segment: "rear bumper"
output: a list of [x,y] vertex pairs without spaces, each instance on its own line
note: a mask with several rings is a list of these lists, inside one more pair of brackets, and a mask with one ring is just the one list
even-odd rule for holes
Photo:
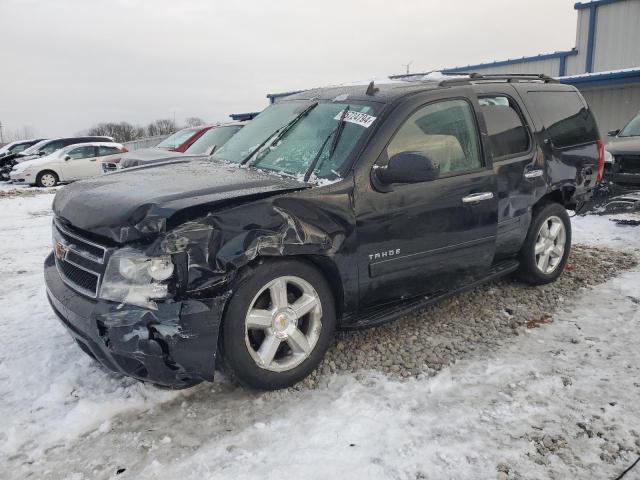
[[59,319],[83,350],[108,369],[137,379],[171,388],[185,388],[203,380],[213,380],[219,328],[227,297],[199,300],[160,303],[157,310],[148,309],[88,298],[72,289],[63,282],[56,268],[53,253],[45,261],[44,269],[48,300]]

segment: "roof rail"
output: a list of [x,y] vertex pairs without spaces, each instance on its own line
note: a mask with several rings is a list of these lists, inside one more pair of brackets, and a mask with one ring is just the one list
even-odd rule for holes
[[[476,72],[456,72],[453,74],[462,78],[446,79],[439,82],[439,86],[445,86],[471,84],[472,82],[483,81],[488,81],[503,80],[507,82],[532,81],[541,81],[545,83],[559,83],[558,79],[542,74],[480,74]],[[448,75],[450,74],[444,71],[444,75]]]

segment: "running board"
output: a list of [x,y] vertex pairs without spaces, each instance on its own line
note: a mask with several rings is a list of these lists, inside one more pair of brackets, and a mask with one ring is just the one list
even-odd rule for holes
[[412,313],[417,310],[425,308],[444,299],[476,287],[482,284],[499,278],[509,274],[517,270],[519,266],[519,262],[515,260],[502,262],[492,266],[484,277],[464,285],[453,290],[434,294],[428,297],[416,297],[403,301],[376,307],[368,309],[351,318],[345,318],[339,328],[341,330],[357,330],[377,326],[388,322],[405,315]]

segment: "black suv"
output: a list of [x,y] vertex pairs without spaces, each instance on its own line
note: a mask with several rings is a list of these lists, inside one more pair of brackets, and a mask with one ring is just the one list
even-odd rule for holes
[[354,329],[378,324],[483,282],[514,272],[527,283],[542,284],[554,281],[565,267],[571,244],[571,225],[566,211],[584,202],[602,176],[604,150],[593,115],[577,90],[542,76],[469,76],[438,81],[399,81],[387,84],[318,89],[300,93],[267,108],[209,158],[168,161],[79,182],[59,190],[54,201],[54,249],[44,263],[49,303],[83,350],[113,371],[176,389],[213,378],[216,363],[242,384],[263,389],[283,388],[301,380],[316,367],[332,340],[335,329]]

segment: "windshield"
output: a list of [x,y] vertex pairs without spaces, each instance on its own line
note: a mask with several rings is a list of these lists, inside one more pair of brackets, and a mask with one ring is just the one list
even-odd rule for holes
[[173,134],[167,138],[157,145],[157,148],[168,149],[176,148],[180,146],[184,143],[190,138],[197,132],[203,128],[201,127],[196,127],[194,128],[187,128],[179,131]]
[[242,125],[231,125],[227,126],[213,127],[206,132],[191,145],[190,144],[189,148],[184,152],[188,154],[205,154],[208,148],[215,145],[218,148],[225,144],[236,132],[242,128]]
[[640,136],[640,114],[639,114],[631,120],[620,132],[618,136],[623,137]]
[[[339,103],[319,103],[315,105],[307,101],[293,101],[272,105],[262,112],[214,154],[212,158],[239,164],[258,148],[248,163],[253,166],[297,176],[305,173],[315,160],[314,174],[320,178],[335,178],[342,165],[346,161],[365,132],[375,120],[376,109],[375,104],[370,105]],[[349,112],[345,117],[344,129],[338,137],[337,134],[343,112],[348,107]],[[282,129],[305,111],[309,111],[291,125],[288,131]],[[335,140],[337,135],[339,142],[334,146],[330,140]],[[316,162],[316,157],[322,149],[320,156]],[[278,139],[275,144],[270,144],[274,139]]]
[[40,148],[49,142],[49,140],[44,140],[35,144],[21,152],[20,155],[25,155],[23,156],[35,154],[40,150]]

